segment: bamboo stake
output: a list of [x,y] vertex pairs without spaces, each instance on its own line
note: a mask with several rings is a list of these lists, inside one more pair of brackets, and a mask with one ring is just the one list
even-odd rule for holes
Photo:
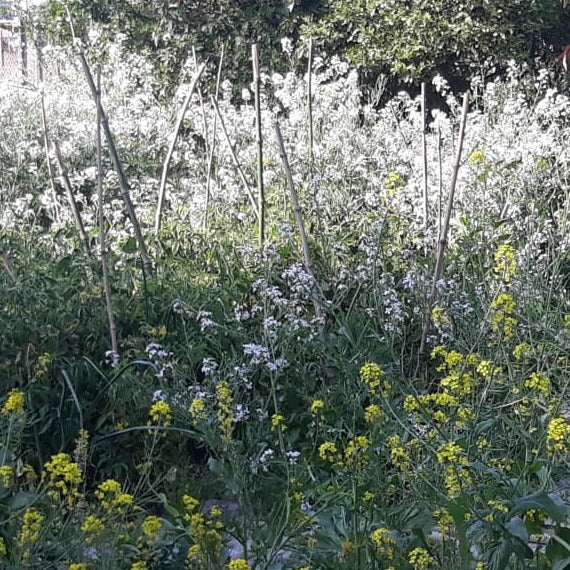
[[[274,124],[280,155],[290,191],[294,207],[295,214],[302,246],[304,262],[306,271],[313,278],[313,282],[316,284],[314,269],[308,243],[308,241],[302,215],[302,209],[300,205],[292,174],[286,152],[282,135],[278,121],[276,119]],[[313,300],[315,314],[317,318],[322,318],[323,314],[320,304],[315,297]]]
[[42,124],[43,134],[44,150],[46,158],[46,163],[48,176],[54,199],[56,214],[59,216],[59,209],[57,205],[57,201],[55,198],[57,195],[55,184],[55,177],[49,151],[50,145],[50,141],[49,132],[47,124],[47,118],[45,106],[45,98],[43,89],[42,87],[40,94],[40,105]]
[[[208,215],[211,196],[211,183],[213,164],[215,146],[216,142],[217,120],[217,114],[214,114],[212,140],[209,151],[208,167],[207,171],[206,198],[203,223],[203,228],[206,229],[208,224]],[[224,48],[222,44],[219,64],[218,67],[216,83],[215,98],[216,104],[219,99],[219,92],[221,81],[221,76],[224,54]]]
[[130,186],[124,172],[114,141],[110,128],[108,120],[95,84],[91,70],[83,51],[79,50],[78,53],[87,81],[101,117],[101,126],[103,130],[111,158],[118,178],[121,191],[121,195],[125,204],[128,216],[131,221],[142,259],[145,272],[151,276],[154,274],[153,264],[148,252],[142,232],[131,197]]
[[[198,87],[197,90],[198,97],[202,116],[202,135],[204,139],[206,153],[209,154],[208,143],[209,145],[209,138],[208,125],[204,100],[201,88]],[[192,50],[194,65],[194,70],[196,74],[199,72],[198,60],[195,47],[193,45]]]
[[159,232],[161,225],[161,220],[165,195],[167,178],[169,168],[182,124],[198,82],[206,67],[204,62],[198,70],[191,84],[186,98],[183,104],[175,127],[174,132],[164,163],[159,191],[158,202],[155,220],[155,233]]
[[307,101],[308,123],[309,163],[310,171],[312,177],[313,169],[313,163],[314,159],[313,152],[313,144],[314,140],[313,125],[312,100],[312,75],[313,53],[313,47],[312,36],[309,40],[308,51],[307,82]]
[[443,202],[443,178],[442,155],[442,141],[441,130],[438,126],[437,139],[437,146],[438,168],[438,240],[441,235],[442,224]]
[[464,95],[462,113],[460,121],[460,129],[457,149],[453,171],[451,185],[445,218],[441,233],[439,237],[439,245],[433,279],[431,292],[424,316],[424,323],[420,347],[420,354],[425,354],[427,339],[431,322],[431,312],[436,295],[437,289],[437,283],[440,279],[442,274],[445,249],[448,242],[448,234],[458,173],[460,165],[468,108],[469,98],[469,94],[467,91]]
[[99,227],[100,249],[103,279],[111,345],[112,359],[118,357],[118,347],[115,322],[112,301],[112,296],[108,265],[105,221],[104,212],[103,180],[102,163],[101,110],[100,97],[101,87],[100,67],[97,72],[97,129],[96,142],[97,164],[98,206],[98,217]]
[[244,188],[246,191],[258,220],[259,220],[259,208],[250,186],[243,170],[240,164],[230,139],[222,116],[217,103],[213,97],[212,97],[211,101],[218,118],[220,125],[233,160],[242,181]]
[[257,158],[257,177],[258,195],[257,199],[259,210],[258,218],[259,228],[259,247],[262,252],[265,239],[265,203],[264,190],[263,167],[263,147],[260,98],[260,70],[258,49],[256,44],[252,44],[252,51],[253,79],[254,84],[255,96],[256,126]]
[[72,210],[77,228],[84,246],[86,252],[91,254],[91,250],[89,240],[81,216],[77,202],[74,195],[72,186],[69,177],[69,173],[64,161],[58,141],[54,139],[53,141],[53,145],[58,163],[60,168],[62,179],[67,192],[68,197]]
[[313,109],[312,69],[313,63],[313,43],[312,38],[309,38],[308,53],[307,78],[307,104],[308,126],[309,167],[310,185],[313,195],[314,205],[316,216],[318,231],[323,236],[323,226],[321,216],[320,205],[318,199],[318,190],[316,180],[314,162],[314,142]]
[[425,236],[427,236],[429,219],[428,218],[428,176],[427,153],[427,146],[426,137],[427,133],[426,116],[426,86],[425,82],[422,82],[421,87],[421,101],[422,127],[422,145],[423,179],[423,207],[424,229]]

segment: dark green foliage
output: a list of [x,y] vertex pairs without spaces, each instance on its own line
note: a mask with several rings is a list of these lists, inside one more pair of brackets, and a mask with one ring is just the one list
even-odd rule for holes
[[[222,46],[226,52],[224,77],[244,86],[251,80],[251,43],[259,43],[263,68],[268,70],[283,69],[300,63],[284,54],[280,44],[280,38],[289,37],[299,48],[301,37],[314,37],[317,51],[329,57],[335,55],[345,58],[372,82],[381,73],[391,76],[390,89],[402,82],[417,82],[430,79],[438,72],[447,77],[469,78],[474,75],[489,76],[504,70],[509,59],[531,62],[535,56],[552,57],[552,52],[570,41],[569,20],[559,0],[462,0],[421,0],[414,2],[395,0],[308,0],[302,1],[268,0],[154,0],[147,2],[105,2],[86,0],[73,4],[72,14],[76,36],[87,38],[86,31],[90,22],[102,23],[110,39],[122,32],[132,50],[152,52],[161,87],[168,91],[180,82],[180,74],[194,47],[200,59],[210,60],[213,75]],[[53,0],[47,6],[41,21],[42,33],[60,40],[71,37],[65,6]]]
[[515,0],[482,2],[478,0],[453,1],[449,0],[422,0],[415,2],[396,0],[327,0],[324,17],[305,28],[306,33],[313,35],[328,54],[345,55],[351,63],[373,77],[379,73],[392,74],[401,80],[413,82],[430,78],[437,71],[451,72],[467,77],[475,73],[488,73],[505,66],[508,60],[529,61],[550,43],[560,44],[568,34],[568,20],[559,0]]
[[[82,36],[89,22],[97,22],[105,26],[110,39],[118,33],[126,35],[126,41],[133,51],[149,51],[152,55],[158,75],[167,87],[177,85],[182,67],[195,49],[201,60],[215,60],[210,69],[214,72],[218,57],[223,47],[225,54],[224,78],[248,84],[251,76],[251,43],[259,44],[263,68],[284,68],[287,59],[280,46],[280,39],[285,36],[296,37],[300,28],[300,16],[312,8],[312,2],[289,3],[279,0],[152,0],[148,2],[100,2],[96,0],[86,0],[73,5],[72,10],[76,36]],[[64,5],[55,0],[51,0],[45,12],[47,17],[46,30],[48,36],[69,40],[71,36]]]

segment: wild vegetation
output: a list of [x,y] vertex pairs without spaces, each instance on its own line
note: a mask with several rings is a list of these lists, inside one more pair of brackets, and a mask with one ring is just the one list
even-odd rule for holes
[[[488,83],[474,79],[459,168],[455,170],[462,104],[440,75],[432,81],[447,107],[427,115],[427,209],[423,192],[421,101],[401,92],[380,107],[381,86],[367,98],[359,88],[358,74],[338,57],[326,64],[316,57],[310,74],[261,74],[261,122],[266,238],[260,243],[256,107],[252,89],[237,93],[229,81],[220,81],[219,90],[199,86],[190,99],[168,170],[164,213],[158,233],[154,227],[163,166],[180,110],[198,66],[189,59],[173,99],[157,101],[152,64],[142,55],[133,54],[118,35],[102,61],[102,99],[151,264],[144,263],[107,142],[98,166],[97,106],[76,53],[65,47],[44,50],[49,73],[43,85],[0,85],[1,244],[0,367],[4,389],[0,403],[0,556],[2,568],[218,569],[562,569],[570,566],[568,467],[570,444],[568,339],[570,334],[567,134],[570,100],[545,69],[534,75],[512,62],[504,78]],[[453,175],[457,177],[448,233],[445,218]],[[443,274],[433,281],[436,250],[443,253]],[[96,28],[91,30],[91,63],[100,52]],[[286,153],[280,152],[274,121],[279,123]],[[296,189],[301,209],[292,207],[291,184]],[[308,239],[304,240],[295,214],[301,214]],[[62,160],[59,165],[52,142],[58,141]]]

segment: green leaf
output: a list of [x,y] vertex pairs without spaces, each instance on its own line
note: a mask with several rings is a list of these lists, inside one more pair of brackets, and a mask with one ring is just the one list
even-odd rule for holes
[[523,520],[519,518],[508,522],[505,526],[509,533],[519,539],[526,544],[528,543],[529,537],[525,524]]
[[570,557],[557,561],[552,567],[552,570],[568,570],[570,567]]
[[20,492],[13,495],[7,502],[10,509],[15,510],[20,510],[28,507],[38,500],[39,496],[37,493],[27,492]]
[[134,237],[130,237],[123,245],[121,249],[122,249],[123,252],[128,253],[135,253],[137,250],[137,245],[136,241]]
[[508,519],[518,514],[523,514],[527,511],[533,509],[538,509],[545,513],[556,522],[560,522],[564,521],[568,510],[559,496],[553,494],[549,496],[546,492],[541,491],[519,499],[508,514]]
[[563,527],[555,529],[555,535],[550,540],[546,547],[545,553],[548,560],[553,564],[554,562],[553,569],[563,570],[569,566],[570,562],[570,551],[568,547],[570,544],[570,528]]

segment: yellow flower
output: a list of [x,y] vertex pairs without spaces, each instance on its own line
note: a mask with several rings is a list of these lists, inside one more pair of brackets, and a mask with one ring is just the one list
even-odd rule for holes
[[516,319],[512,316],[515,310],[516,304],[512,295],[503,292],[497,295],[491,305],[490,319],[491,323],[491,328],[494,333],[501,336],[508,341],[513,337],[517,323]]
[[550,388],[550,382],[549,378],[545,375],[541,373],[533,372],[525,382],[524,386],[530,389],[534,389],[545,397],[549,396]]
[[451,326],[452,322],[445,308],[439,306],[435,306],[432,310],[431,314],[432,322],[437,328],[442,329]]
[[131,565],[130,570],[148,570],[148,567],[146,563],[147,562],[141,561],[137,562],[136,562]]
[[491,361],[487,360],[481,360],[478,364],[476,368],[477,373],[482,376],[484,380],[489,381],[491,380],[493,376],[498,370],[496,370]]
[[331,463],[335,463],[338,459],[338,450],[334,442],[326,442],[321,444],[319,448],[319,455],[323,460]]
[[151,515],[146,517],[142,525],[142,532],[148,539],[152,540],[156,540],[159,532],[162,528],[162,522],[160,518],[153,515]]
[[104,531],[105,527],[102,521],[97,517],[93,515],[89,515],[85,520],[81,527],[81,531],[87,535],[85,540],[87,544],[91,544],[99,534],[100,534]]
[[24,413],[24,409],[25,395],[23,391],[14,389],[9,392],[9,393],[7,398],[1,410],[2,414],[7,416],[14,415],[19,415]]
[[375,498],[375,494],[369,491],[366,491],[363,495],[363,501],[366,503],[371,503]]
[[157,339],[162,339],[166,336],[167,332],[167,329],[165,325],[163,325],[159,327],[153,327],[149,329],[149,335]]
[[384,418],[384,414],[378,405],[372,404],[365,408],[365,422],[371,423],[378,422]]
[[493,509],[503,513],[507,513],[509,511],[508,507],[498,501],[492,499],[487,501],[487,505]]
[[172,417],[170,405],[165,401],[159,400],[152,405],[149,412],[149,420],[147,425],[155,425],[170,426]]
[[189,407],[189,413],[191,414],[193,422],[196,423],[206,421],[208,416],[207,411],[207,406],[205,400],[198,398],[194,398]]
[[228,564],[227,569],[230,570],[248,570],[251,568],[250,567],[246,560],[239,558],[241,559],[237,559],[233,560]]
[[392,196],[400,189],[405,185],[405,181],[401,174],[395,171],[390,171],[387,175],[384,181],[387,192],[388,197]]
[[366,384],[371,395],[376,396],[380,392],[388,394],[391,388],[391,384],[386,378],[386,372],[380,368],[379,364],[373,363],[365,363],[360,369],[360,378],[363,383]]
[[487,159],[486,156],[483,151],[479,150],[474,150],[468,159],[471,166],[476,167],[480,166],[485,164]]
[[511,281],[512,277],[516,275],[518,267],[515,257],[515,250],[513,246],[509,244],[505,244],[499,246],[495,254],[495,262],[494,271],[497,276],[501,278],[505,283],[509,283]]
[[413,566],[414,570],[427,570],[432,562],[432,559],[427,550],[423,548],[418,547],[411,551],[408,556],[409,563]]
[[78,464],[72,461],[70,456],[64,452],[51,457],[51,460],[44,465],[45,470],[44,475],[48,481],[48,495],[52,498],[57,500],[65,498],[72,501],[79,496],[78,487],[82,481],[82,475],[81,470]]
[[0,538],[0,557],[5,557],[7,554],[7,550],[5,542],[3,538],[1,536]]
[[220,381],[216,387],[217,402],[219,427],[222,438],[225,442],[232,442],[232,437],[234,424],[233,403],[233,397],[229,383],[226,381]]
[[346,465],[355,469],[360,469],[367,463],[368,459],[366,452],[370,446],[370,442],[366,436],[357,436],[348,442],[344,453]]
[[205,525],[206,522],[204,516],[200,513],[195,513],[191,515],[190,514],[188,522],[190,523],[190,533],[196,541],[203,539],[205,535],[206,530]]
[[401,438],[397,435],[393,435],[388,438],[388,444],[390,447],[390,459],[392,464],[397,468],[403,470],[407,469],[411,463],[410,455],[403,445]]
[[286,428],[284,422],[285,419],[283,415],[279,414],[273,414],[271,418],[271,430],[273,431],[277,429],[277,428],[281,428],[284,432]]
[[99,500],[102,506],[105,511],[117,510],[117,512],[122,513],[126,507],[132,504],[133,500],[133,496],[123,492],[120,483],[112,479],[108,479],[99,485],[95,493],[96,498]]
[[445,469],[444,482],[449,498],[453,500],[467,487],[473,484],[471,476],[466,466],[449,464]]
[[53,357],[50,353],[44,353],[39,355],[36,362],[35,369],[34,380],[41,380],[47,377],[49,372]]
[[24,513],[22,519],[22,526],[19,535],[19,541],[23,544],[34,544],[39,538],[40,531],[42,527],[45,517],[41,512],[30,506]]
[[447,509],[441,508],[434,511],[433,515],[437,522],[437,529],[444,537],[449,538],[452,530],[454,526],[454,520],[452,516]]
[[439,449],[437,453],[437,459],[439,463],[458,463],[463,462],[464,458],[463,455],[463,451],[461,447],[455,443],[451,442],[452,443],[443,444]]
[[559,417],[551,420],[547,429],[547,451],[552,455],[556,452],[563,453],[567,453],[569,447],[570,429],[570,425],[567,424],[564,419]]
[[196,544],[195,544],[191,546],[190,546],[187,553],[187,560],[191,562],[196,561],[194,560],[200,559],[199,558],[201,554],[201,550],[200,545]]
[[529,509],[525,514],[525,518],[528,520],[535,522],[543,522],[546,518],[546,516],[541,510],[537,509]]
[[386,528],[379,528],[374,531],[371,536],[371,540],[375,546],[377,554],[390,559],[394,559],[394,552],[396,545],[395,539],[390,535],[390,531]]
[[69,565],[68,570],[88,570],[87,564],[83,563],[73,563]]
[[193,497],[188,495],[184,495],[182,498],[183,503],[185,508],[187,512],[193,512],[199,505],[200,504],[198,500]]
[[11,466],[5,465],[0,467],[0,481],[5,489],[10,488],[13,482],[14,471]]
[[317,399],[313,401],[311,405],[310,410],[312,414],[317,415],[325,406],[325,404],[323,400],[322,400]]
[[513,350],[513,354],[514,358],[518,361],[522,360],[525,356],[527,356],[530,351],[530,346],[526,343],[519,343]]
[[449,373],[449,375],[443,378],[440,383],[443,387],[449,389],[449,391],[459,395],[467,395],[471,394],[478,383],[477,379],[470,373],[459,374],[458,372],[454,371]]
[[405,399],[404,400],[403,407],[406,412],[411,413],[418,411],[420,408],[419,403],[416,397],[412,395],[407,395]]

